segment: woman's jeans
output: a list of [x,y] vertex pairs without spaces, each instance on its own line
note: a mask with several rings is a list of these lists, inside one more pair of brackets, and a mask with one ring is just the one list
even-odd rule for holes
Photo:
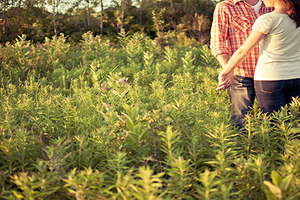
[[297,96],[300,97],[300,78],[296,79],[283,80],[273,81],[254,81],[255,90],[259,106],[263,113],[267,113],[270,114],[274,111],[279,111],[281,107],[283,107],[287,104],[292,102],[292,98]]
[[231,87],[227,89],[228,94],[231,100],[231,118],[235,126],[236,124],[241,132],[242,130],[243,132],[244,128],[245,116],[247,113],[252,107],[254,102],[255,96],[254,83],[253,78],[245,77],[234,75],[234,78]]

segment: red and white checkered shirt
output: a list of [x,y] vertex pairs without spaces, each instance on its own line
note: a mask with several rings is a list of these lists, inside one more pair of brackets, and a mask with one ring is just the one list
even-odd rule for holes
[[[217,4],[214,13],[213,21],[211,29],[211,43],[210,45],[212,53],[215,57],[221,54],[228,54],[230,58],[234,52],[241,46],[250,34],[254,23],[258,16],[255,12],[254,8],[243,0],[226,0]],[[234,74],[237,75],[247,77],[254,77],[254,73],[257,62],[258,56],[258,45],[249,55],[239,66],[235,68]],[[267,8],[263,2],[259,11],[259,15],[265,14],[274,10],[274,8]]]

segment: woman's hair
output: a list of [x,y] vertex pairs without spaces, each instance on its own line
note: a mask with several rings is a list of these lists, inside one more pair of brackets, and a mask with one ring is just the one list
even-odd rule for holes
[[285,8],[286,13],[287,13],[292,20],[294,20],[296,24],[296,28],[298,28],[300,25],[300,0],[279,0],[279,1]]

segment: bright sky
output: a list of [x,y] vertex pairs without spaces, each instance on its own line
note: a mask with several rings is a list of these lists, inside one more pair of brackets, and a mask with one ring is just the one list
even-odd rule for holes
[[[59,8],[60,12],[64,13],[65,12],[67,11],[69,7],[64,5],[60,5]],[[111,4],[111,0],[103,0],[103,2],[104,8],[109,6]],[[52,12],[52,8],[53,10],[52,6],[46,6],[46,9],[50,12]],[[102,11],[101,10],[100,4],[98,7],[94,8],[96,12]],[[85,1],[83,0],[80,6],[81,7],[85,7]],[[70,2],[74,2],[77,0],[71,0],[68,2],[72,3]],[[120,1],[122,0],[118,0],[116,1]]]

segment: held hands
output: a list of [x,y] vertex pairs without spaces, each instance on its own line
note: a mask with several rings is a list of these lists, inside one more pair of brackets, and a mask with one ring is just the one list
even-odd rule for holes
[[231,86],[233,80],[233,76],[234,74],[233,70],[229,73],[227,75],[223,73],[223,70],[222,70],[219,75],[218,78],[219,84],[217,88],[215,89],[218,90],[222,90],[227,88]]

